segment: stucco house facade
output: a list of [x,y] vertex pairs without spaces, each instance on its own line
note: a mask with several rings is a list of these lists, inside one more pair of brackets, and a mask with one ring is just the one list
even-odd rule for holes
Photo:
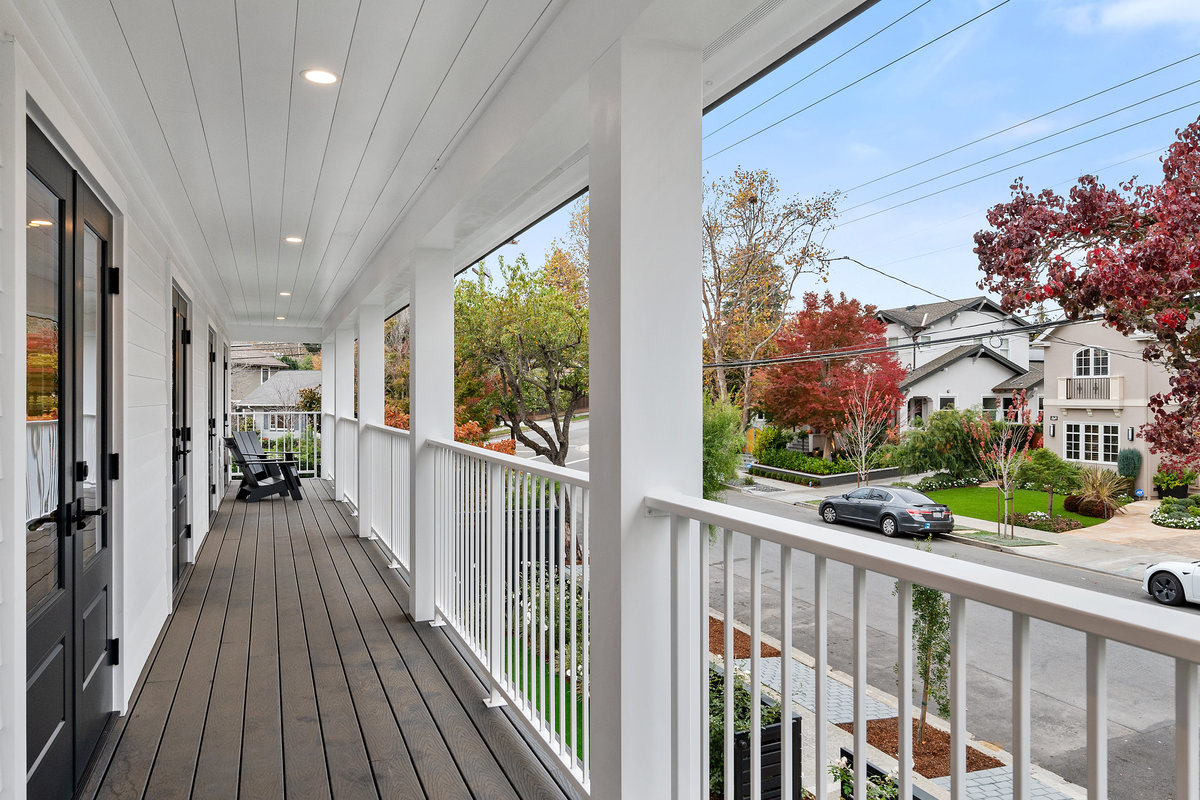
[[1048,329],[1035,342],[1044,349],[1047,380],[1044,424],[1045,446],[1064,458],[1081,465],[1116,469],[1118,452],[1129,447],[1142,453],[1142,466],[1133,486],[1149,495],[1154,492],[1152,478],[1162,459],[1150,451],[1139,430],[1154,416],[1147,405],[1149,397],[1170,389],[1166,369],[1141,359],[1146,337],[1127,337],[1098,322]]
[[1004,312],[991,298],[980,297],[880,310],[875,316],[887,324],[887,341],[909,373],[900,385],[907,399],[896,415],[900,427],[906,427],[940,409],[979,407],[1000,415],[1011,405],[1014,391],[1024,390],[1031,410],[1036,418],[1043,389],[1043,374],[1039,351],[1031,348],[1027,322]]

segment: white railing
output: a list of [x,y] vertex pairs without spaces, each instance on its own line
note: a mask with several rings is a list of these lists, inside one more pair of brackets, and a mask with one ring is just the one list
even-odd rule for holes
[[[966,800],[967,602],[972,601],[1012,612],[1012,797],[1028,799],[1032,794],[1030,620],[1041,620],[1084,634],[1084,668],[1089,798],[1108,798],[1107,717],[1107,644],[1118,642],[1174,659],[1177,798],[1200,795],[1200,706],[1196,663],[1200,662],[1200,627],[1184,612],[941,556],[906,546],[855,536],[831,537],[829,529],[674,493],[646,497],[647,510],[671,515],[676,554],[686,552],[687,542],[700,531],[716,531],[712,552],[690,564],[685,558],[673,558],[672,586],[685,586],[693,579],[700,581],[700,608],[683,604],[681,591],[676,589],[672,637],[694,654],[675,666],[676,687],[696,686],[688,669],[702,673],[702,697],[680,698],[677,708],[693,701],[706,711],[699,728],[685,732],[700,754],[704,782],[709,778],[708,675],[710,656],[707,624],[701,624],[698,648],[687,638],[698,614],[723,607],[723,653],[718,662],[724,673],[725,721],[722,752],[725,766],[732,763],[734,735],[731,683],[739,669],[733,658],[735,624],[748,630],[751,639],[747,689],[751,692],[750,748],[752,797],[760,797],[762,771],[760,709],[763,697],[761,644],[764,634],[775,634],[784,656],[792,654],[793,604],[812,601],[814,692],[805,698],[815,713],[814,725],[805,727],[815,752],[806,789],[825,799],[833,756],[828,739],[831,681],[829,673],[829,561],[851,566],[852,630],[853,754],[866,754],[867,686],[867,574],[872,571],[895,579],[898,686],[912,687],[913,586],[928,586],[948,594],[950,614],[950,798]],[[914,779],[911,763],[912,692],[906,688],[897,692],[899,725],[898,797],[911,798]],[[782,726],[782,797],[794,797],[793,742],[790,724]],[[783,656],[777,697],[792,698],[798,685],[797,664]],[[811,594],[797,596],[794,570],[801,558],[812,561]],[[781,598],[777,627],[766,630],[762,605],[764,593]],[[854,799],[866,800],[865,757],[855,762]],[[721,570],[723,589],[710,598],[709,561]],[[1068,668],[1066,637],[1058,637],[1055,672]],[[748,546],[749,576],[736,576]],[[764,571],[764,556],[779,569]],[[676,771],[677,786],[688,779]],[[725,797],[734,797],[727,780]],[[699,574],[680,575],[693,567]]]
[[[283,457],[286,452],[295,456],[300,477],[313,477],[321,475],[321,435],[323,420],[321,412],[293,411],[235,411],[230,414],[231,431],[253,431],[259,436],[265,454],[272,457]],[[230,475],[235,478],[241,474],[237,464],[230,464]]]
[[[326,457],[321,460],[318,477],[332,479],[334,475],[336,456],[334,455],[335,445],[334,436],[327,440],[328,447],[323,450]],[[322,431],[336,432],[336,418],[333,414],[323,412],[320,417]]]
[[352,417],[338,417],[336,421],[335,438],[335,473],[338,483],[342,488],[342,500],[346,501],[357,510],[358,498],[358,440],[359,436],[357,419]]
[[28,420],[26,426],[26,521],[46,515],[59,506],[58,437],[59,419],[45,420]]
[[408,431],[384,426],[368,425],[364,428],[361,445],[366,451],[371,479],[368,508],[359,510],[359,514],[367,514],[371,531],[390,558],[392,567],[401,569],[406,575],[409,568],[409,499],[410,435]]
[[429,444],[436,449],[436,611],[488,673],[492,704],[507,703],[563,764],[585,794],[590,790],[590,708],[588,475],[581,472],[538,463],[454,442],[437,440]]

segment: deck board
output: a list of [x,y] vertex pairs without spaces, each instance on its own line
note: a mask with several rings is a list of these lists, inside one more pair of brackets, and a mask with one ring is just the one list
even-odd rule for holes
[[407,588],[373,542],[356,537],[356,520],[321,481],[308,480],[301,502],[281,498],[249,504],[227,497],[132,699],[129,713],[114,726],[112,744],[83,797],[110,798],[478,798],[566,798],[565,780],[537,758],[504,711],[483,706],[484,687],[441,630],[413,622],[407,613]]

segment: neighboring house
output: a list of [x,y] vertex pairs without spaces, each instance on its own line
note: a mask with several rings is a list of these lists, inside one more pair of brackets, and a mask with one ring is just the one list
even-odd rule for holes
[[305,415],[297,411],[300,390],[310,388],[320,389],[322,382],[322,372],[318,370],[282,370],[274,373],[272,377],[251,391],[239,402],[235,404],[236,418],[240,420],[252,415],[255,428],[267,436],[304,431],[306,424]]
[[230,402],[235,408],[255,389],[270,380],[276,373],[289,369],[288,365],[267,351],[240,348],[234,347],[230,359]]
[[1142,452],[1143,463],[1134,485],[1148,495],[1153,492],[1152,478],[1161,461],[1161,457],[1150,454],[1148,445],[1139,433],[1141,426],[1154,418],[1146,402],[1152,395],[1169,391],[1168,373],[1162,366],[1144,361],[1141,354],[1149,337],[1127,337],[1098,322],[1048,329],[1035,342],[1044,348],[1046,374],[1049,378],[1045,400],[1044,445],[1066,459],[1081,465],[1116,469],[1120,449],[1133,448]]
[[910,374],[899,384],[906,397],[905,405],[898,412],[898,422],[903,427],[940,409],[980,407],[999,416],[1012,404],[1014,391],[1024,390],[1031,410],[1036,418],[1043,387],[1043,373],[1038,351],[1031,351],[1026,322],[1003,311],[997,303],[985,296],[881,310],[875,316],[887,324],[886,336],[890,346],[910,344],[895,351]]

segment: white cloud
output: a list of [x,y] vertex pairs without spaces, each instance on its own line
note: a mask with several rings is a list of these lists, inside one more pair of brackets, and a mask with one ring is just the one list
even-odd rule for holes
[[1049,15],[1070,32],[1076,34],[1089,34],[1101,30],[1139,30],[1163,26],[1188,27],[1200,25],[1200,3],[1196,0],[1111,0],[1111,2],[1091,2],[1062,4],[1049,10]]

